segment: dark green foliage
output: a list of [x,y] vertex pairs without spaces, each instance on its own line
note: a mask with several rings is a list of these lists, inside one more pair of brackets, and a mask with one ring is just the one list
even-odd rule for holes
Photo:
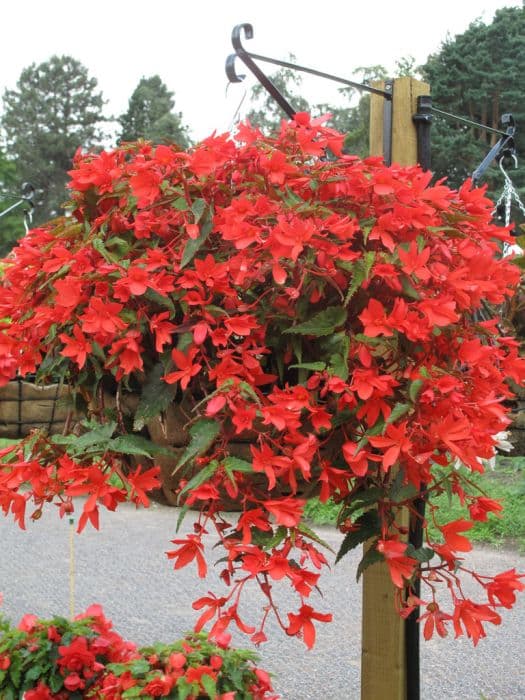
[[[17,173],[15,162],[8,160],[5,156],[4,152],[0,151],[0,213],[6,210],[11,206],[19,201],[21,196],[21,180]],[[24,211],[29,207],[25,205],[20,205],[10,213],[0,218],[0,256],[5,256],[17,240],[23,236],[24,232]]]
[[[501,114],[512,111],[518,125],[517,153],[525,155],[525,108],[523,98],[525,91],[525,8],[509,7],[497,11],[492,24],[487,25],[476,19],[463,34],[446,40],[438,53],[431,55],[422,69],[424,77],[431,85],[434,106],[498,129]],[[432,168],[438,177],[446,176],[449,185],[457,187],[473,172],[499,137],[495,134],[447,119],[435,117],[432,129]],[[483,179],[492,191],[501,192],[503,181],[500,173],[493,165]],[[517,170],[511,173],[514,181],[524,186],[525,176],[521,167],[521,175]]]
[[54,56],[45,63],[31,65],[22,71],[15,90],[6,90],[4,94],[4,113],[1,121],[5,133],[8,158],[16,162],[17,171],[20,181],[30,181],[37,189],[41,189],[40,203],[35,212],[35,222],[41,222],[62,213],[62,204],[68,197],[66,189],[67,172],[72,166],[72,159],[78,147],[91,148],[101,142],[101,135],[97,127],[103,119],[102,114],[103,99],[101,93],[96,92],[97,80],[89,77],[86,68],[78,61],[68,56]]
[[170,92],[159,76],[155,75],[149,78],[142,78],[130,98],[127,112],[120,117],[121,132],[119,136],[119,142],[133,141],[142,138],[158,143],[177,143],[182,149],[189,146],[189,138],[187,128],[182,122],[182,113],[173,111],[174,107],[173,92]]

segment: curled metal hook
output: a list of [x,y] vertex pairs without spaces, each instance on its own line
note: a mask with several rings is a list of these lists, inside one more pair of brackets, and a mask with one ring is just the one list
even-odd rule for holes
[[246,74],[237,74],[235,66],[235,61],[237,57],[237,54],[230,54],[227,58],[225,67],[226,73],[229,83],[240,83],[246,78]]
[[498,162],[499,168],[503,175],[506,180],[510,179],[510,177],[506,171],[503,165],[503,161],[505,157],[510,158],[513,163],[514,169],[518,169],[518,161],[517,157],[515,153],[509,153],[500,158]]
[[235,26],[232,32],[232,43],[235,53],[228,56],[226,63],[226,73],[230,82],[242,82],[246,76],[237,73],[235,67],[235,60],[238,56],[247,67],[255,76],[258,80],[277,102],[282,109],[290,118],[294,117],[296,111],[261,69],[257,65],[253,60],[251,56],[244,48],[242,44],[241,35],[244,31],[245,38],[249,39],[253,38],[253,29],[252,25],[248,23],[243,23]]

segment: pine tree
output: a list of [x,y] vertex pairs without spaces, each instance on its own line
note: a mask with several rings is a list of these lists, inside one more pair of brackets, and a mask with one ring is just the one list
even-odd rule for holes
[[[509,7],[497,11],[491,24],[487,25],[478,20],[471,24],[465,32],[444,42],[439,52],[431,56],[423,67],[424,78],[430,83],[434,106],[493,128],[499,128],[499,121],[503,113],[511,111],[518,125],[516,142],[518,154],[525,154],[525,132],[519,126],[525,124],[525,106],[522,98],[525,93],[525,8]],[[498,135],[473,126],[436,116],[432,128],[432,168],[438,177],[446,176],[449,185],[457,187],[474,171],[497,140]],[[491,189],[501,189],[501,175],[494,165],[483,177]],[[515,181],[525,184],[525,171],[520,167],[521,172],[510,173]]]
[[121,130],[118,141],[134,141],[140,138],[150,140],[156,143],[175,143],[185,149],[189,144],[188,128],[182,123],[182,113],[173,111],[175,104],[172,93],[157,74],[149,78],[142,78],[135,89],[129,100],[128,109],[119,119]]
[[[16,171],[16,163],[6,158],[4,153],[0,151],[0,214],[8,209],[13,205],[20,201],[22,194],[21,181]],[[24,233],[24,211],[31,209],[30,205],[19,205],[9,213],[0,217],[0,256],[5,256],[7,252],[11,249],[13,245]]]
[[69,197],[65,186],[73,157],[78,147],[91,148],[100,143],[101,137],[98,125],[103,119],[102,112],[103,102],[102,95],[96,91],[97,81],[89,77],[87,70],[80,62],[69,56],[54,56],[45,63],[31,65],[22,71],[15,90],[6,90],[4,94],[4,113],[1,121],[5,136],[7,157],[16,161],[17,171],[22,181],[29,181],[42,191],[39,205],[35,211],[36,221],[42,221],[61,213],[63,202]]

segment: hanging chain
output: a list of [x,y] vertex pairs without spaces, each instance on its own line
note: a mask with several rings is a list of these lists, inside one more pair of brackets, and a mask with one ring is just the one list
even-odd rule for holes
[[[521,200],[519,195],[512,182],[510,177],[503,167],[500,160],[499,165],[500,169],[504,177],[504,186],[501,194],[496,203],[495,209],[495,213],[503,202],[505,206],[505,218],[504,220],[505,226],[509,226],[511,219],[511,212],[512,200],[514,200],[525,217],[525,206]],[[513,157],[515,167],[517,167],[517,159],[515,155]]]
[[[513,199],[516,204],[525,218],[525,207],[510,177],[503,167],[502,160],[499,160],[499,167],[504,177],[504,184],[502,192],[496,203],[493,214],[496,214],[503,204],[504,208],[504,223],[507,228],[511,224],[511,211]],[[517,244],[513,245],[504,244],[503,256],[505,256],[513,252],[523,252],[521,248]],[[517,167],[517,157],[512,155],[515,167]]]

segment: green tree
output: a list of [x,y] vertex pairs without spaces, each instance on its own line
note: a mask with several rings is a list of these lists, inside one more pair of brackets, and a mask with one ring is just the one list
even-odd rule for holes
[[[370,93],[362,92],[357,104],[352,105],[359,91],[355,88],[349,87],[339,88],[339,92],[347,100],[347,104],[340,107],[334,107],[327,104],[320,104],[316,106],[316,113],[331,113],[332,117],[328,124],[342,133],[346,134],[343,151],[365,157],[369,154]],[[387,70],[381,65],[357,68],[351,78],[362,84],[369,84],[375,81],[387,79]]]
[[[21,181],[17,173],[15,162],[7,159],[2,151],[0,151],[0,215],[10,207],[20,201],[22,193],[21,190]],[[30,209],[29,205],[19,205],[15,209],[3,216],[0,216],[0,256],[5,256],[17,240],[24,235],[24,211]]]
[[38,65],[33,63],[22,71],[15,90],[6,90],[4,94],[4,113],[1,121],[4,132],[8,157],[16,161],[18,173],[22,181],[29,181],[42,191],[40,203],[35,212],[36,220],[41,221],[61,213],[63,203],[67,198],[66,182],[72,159],[78,147],[90,148],[100,143],[101,135],[98,126],[103,120],[102,112],[103,102],[102,95],[96,91],[97,80],[89,77],[87,70],[80,62],[69,56],[55,56]]
[[[525,91],[525,7],[509,7],[497,11],[491,24],[486,25],[480,19],[473,22],[465,32],[444,42],[438,52],[430,57],[422,68],[424,78],[430,83],[435,107],[497,129],[502,113],[512,112],[519,126],[525,123],[525,106],[523,102]],[[446,176],[449,185],[457,187],[474,171],[499,136],[473,126],[436,116],[432,128],[432,168],[438,177]],[[501,190],[501,173],[493,166],[483,177],[491,189]],[[517,130],[517,153],[525,153],[525,132]],[[521,172],[511,173],[515,181],[525,185],[525,176],[521,168]]]
[[175,143],[184,148],[188,146],[190,141],[187,128],[182,121],[182,113],[173,111],[175,104],[173,97],[174,93],[169,90],[158,75],[147,78],[142,78],[135,89],[129,100],[127,112],[120,116],[119,120],[121,128],[119,141],[133,141],[142,138],[158,143]]

